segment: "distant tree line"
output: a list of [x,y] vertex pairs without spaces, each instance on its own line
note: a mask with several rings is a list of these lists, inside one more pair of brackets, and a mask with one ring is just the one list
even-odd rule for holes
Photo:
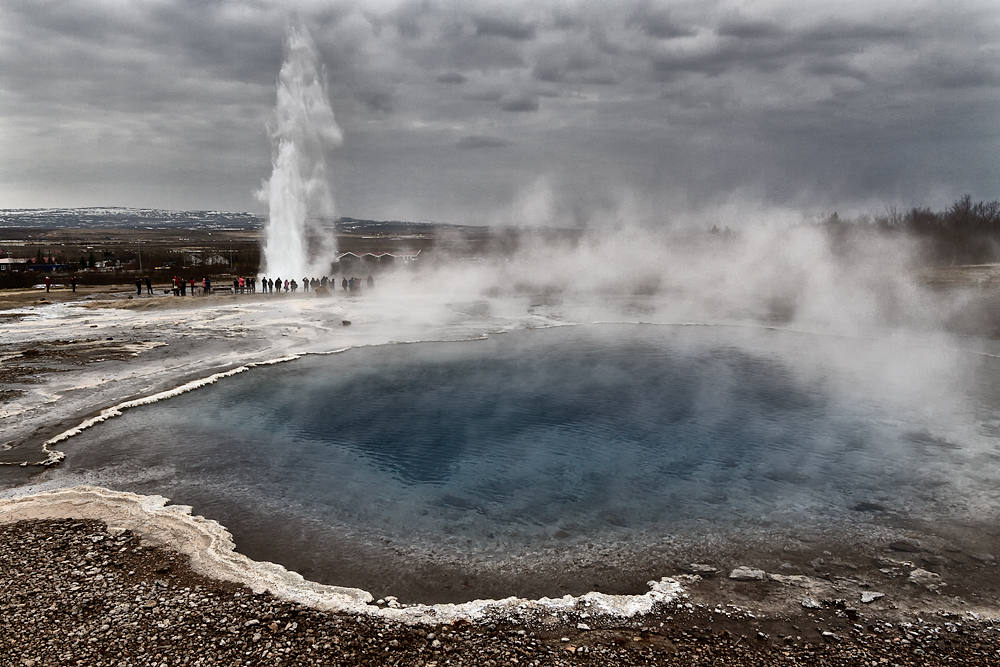
[[893,206],[878,214],[850,220],[843,219],[835,212],[821,222],[835,240],[848,244],[861,236],[875,234],[882,236],[904,236],[917,241],[924,262],[938,264],[980,264],[1000,261],[1000,200],[973,202],[971,195],[965,194],[941,212],[925,207],[914,207],[902,212]]

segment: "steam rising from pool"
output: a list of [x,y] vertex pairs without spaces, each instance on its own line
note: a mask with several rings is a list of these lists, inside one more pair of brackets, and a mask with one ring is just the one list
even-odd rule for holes
[[326,151],[342,144],[342,134],[330,105],[324,71],[314,43],[305,27],[290,26],[286,38],[286,56],[278,77],[275,115],[271,129],[272,151],[272,175],[262,186],[257,196],[268,203],[269,211],[263,250],[263,272],[268,275],[292,278],[300,278],[307,275],[325,275],[336,253],[335,239],[332,234],[316,234],[314,219],[318,216],[331,218],[336,214],[326,161]]

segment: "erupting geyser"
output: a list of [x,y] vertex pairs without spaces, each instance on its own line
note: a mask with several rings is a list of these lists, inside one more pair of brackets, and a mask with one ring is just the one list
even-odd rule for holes
[[322,234],[313,228],[317,217],[332,219],[335,214],[333,197],[329,184],[325,152],[342,144],[342,135],[329,102],[325,80],[325,70],[320,63],[315,45],[305,28],[292,26],[287,31],[285,59],[278,76],[275,115],[270,131],[272,143],[272,174],[258,192],[258,197],[268,203],[269,215],[265,230],[262,270],[265,274],[290,278],[327,274],[335,254],[335,239],[332,234]]

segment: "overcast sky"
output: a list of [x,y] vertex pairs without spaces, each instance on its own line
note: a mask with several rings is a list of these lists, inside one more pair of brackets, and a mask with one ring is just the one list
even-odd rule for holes
[[812,212],[875,209],[890,204],[943,206],[963,191],[987,200],[1000,197],[1000,2],[769,0],[757,2],[576,2],[569,0],[502,1],[147,0],[3,0],[0,4],[0,208],[109,205],[266,211],[253,195],[270,171],[269,123],[290,9],[312,34],[327,69],[330,97],[345,143],[329,155],[339,215],[478,223],[518,219],[530,222],[575,221],[623,211],[654,218],[669,211],[736,210],[747,204]]

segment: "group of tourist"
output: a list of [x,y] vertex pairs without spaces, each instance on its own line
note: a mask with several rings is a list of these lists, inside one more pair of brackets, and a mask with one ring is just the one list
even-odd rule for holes
[[[260,277],[260,292],[265,293],[295,293],[301,287],[304,292],[330,289],[336,290],[337,282],[335,278],[324,276],[320,278],[303,278],[302,282],[279,278],[271,279]],[[234,294],[257,293],[258,277],[234,276],[232,288]],[[171,292],[176,296],[186,296],[189,289],[192,296],[196,294],[196,280],[192,278],[186,280],[178,276],[173,276]],[[369,288],[374,288],[374,278],[370,274],[364,281],[360,278],[344,276],[340,283],[342,290],[351,293],[359,292],[363,283]],[[154,294],[151,279],[137,277],[135,281],[137,297],[142,295],[144,286],[148,295]],[[203,277],[201,285],[203,294],[212,294],[211,278]]]
[[[175,275],[172,279],[171,284],[171,291],[174,296],[186,296],[189,290],[193,297],[196,293],[196,283],[195,278],[185,279]],[[143,278],[137,277],[135,281],[137,297],[142,295],[144,286],[148,295],[154,294],[151,278],[147,277]],[[202,294],[209,294],[212,292],[211,279],[207,277],[203,277],[201,282]]]
[[[337,283],[335,277],[322,276],[321,278],[303,278],[301,284],[294,279],[282,281],[280,277],[273,279],[261,278],[262,293],[298,292],[300,285],[304,292],[330,289],[335,290]],[[363,282],[361,278],[344,276],[341,281],[341,286],[344,292],[354,293],[360,290]],[[369,289],[374,287],[374,277],[370,274],[365,281]]]

